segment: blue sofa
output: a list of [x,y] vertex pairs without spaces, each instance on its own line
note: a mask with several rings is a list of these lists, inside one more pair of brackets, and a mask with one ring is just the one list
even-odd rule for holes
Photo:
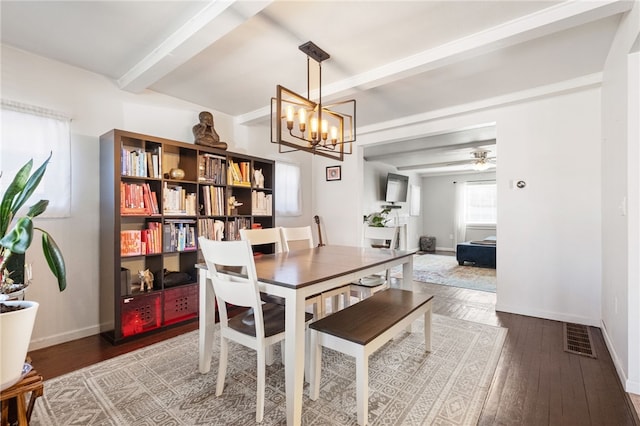
[[486,239],[478,241],[472,241],[458,244],[456,248],[456,258],[460,266],[461,265],[467,265],[492,268],[496,268],[496,246],[497,242],[496,237],[487,237]]

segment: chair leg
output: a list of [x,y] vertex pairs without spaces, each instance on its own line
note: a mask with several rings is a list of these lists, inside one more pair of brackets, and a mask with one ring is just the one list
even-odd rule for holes
[[274,346],[272,345],[271,345],[266,348],[265,360],[267,365],[271,366],[275,360],[274,350]]
[[344,308],[346,308],[350,306],[351,302],[350,297],[351,299],[351,294],[350,287],[346,287],[345,291],[343,292]]
[[264,411],[265,387],[266,365],[265,353],[267,348],[263,346],[258,348],[257,355],[257,388],[256,411],[256,422],[260,423],[263,421]]
[[221,336],[220,341],[220,354],[218,374],[217,379],[216,396],[220,396],[223,391],[226,374],[227,365],[228,357],[228,344],[227,339]]

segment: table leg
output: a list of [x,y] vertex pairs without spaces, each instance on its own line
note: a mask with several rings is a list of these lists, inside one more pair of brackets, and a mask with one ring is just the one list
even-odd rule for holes
[[215,322],[215,310],[216,308],[215,295],[212,284],[207,277],[208,271],[205,269],[198,269],[199,296],[199,369],[200,373],[204,374],[210,371],[213,348],[213,333]]
[[425,348],[426,351],[431,352],[432,350],[432,309],[431,302],[427,302],[429,303],[429,309],[425,312],[424,317],[424,326]]
[[413,256],[408,256],[408,261],[403,264],[403,278],[401,288],[405,290],[413,290]]
[[305,352],[305,321],[304,323],[305,302],[304,297],[298,296],[293,290],[292,295],[286,297],[286,304],[285,357],[285,376],[286,398],[287,426],[296,426],[301,424],[303,391],[304,368]]
[[[403,264],[403,278],[401,288],[405,290],[413,291],[413,256],[409,256],[406,263]],[[406,327],[406,331],[410,333],[414,331],[413,323]]]

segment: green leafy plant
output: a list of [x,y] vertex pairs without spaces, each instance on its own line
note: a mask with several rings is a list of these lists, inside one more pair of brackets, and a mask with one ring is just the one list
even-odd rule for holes
[[2,281],[0,285],[0,293],[4,293],[9,287],[7,278],[12,272],[6,270],[8,260],[14,255],[24,254],[32,243],[34,230],[40,231],[42,235],[42,250],[51,271],[57,280],[59,290],[63,291],[66,287],[66,271],[64,259],[58,246],[50,234],[41,228],[35,227],[32,220],[44,212],[49,204],[49,200],[40,200],[29,208],[25,216],[17,218],[15,216],[40,183],[51,158],[51,153],[43,164],[32,173],[33,160],[29,160],[17,173],[3,195],[0,207],[0,263],[0,270],[2,274]]
[[383,227],[390,220],[386,217],[391,210],[385,207],[382,211],[372,213],[364,217],[364,221],[366,222],[368,226],[375,227]]

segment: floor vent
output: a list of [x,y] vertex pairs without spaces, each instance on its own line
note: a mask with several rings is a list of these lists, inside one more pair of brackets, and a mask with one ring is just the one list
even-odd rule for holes
[[578,324],[564,323],[564,351],[571,353],[596,358],[596,354],[592,344],[591,332],[588,326]]

